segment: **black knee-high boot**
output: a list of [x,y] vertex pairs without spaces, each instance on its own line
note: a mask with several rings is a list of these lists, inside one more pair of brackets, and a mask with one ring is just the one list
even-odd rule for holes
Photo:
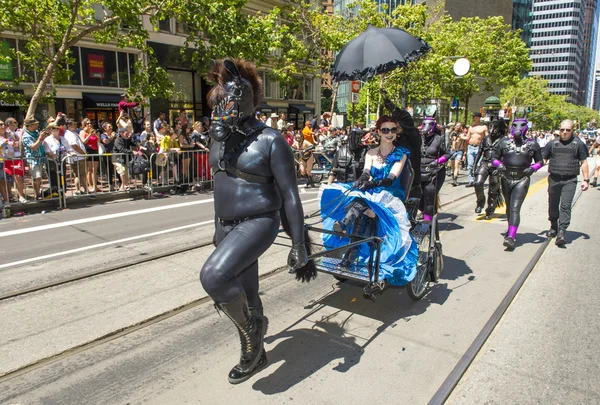
[[356,220],[361,216],[368,207],[364,204],[356,200],[348,209],[342,221],[334,223],[333,230],[340,233],[346,232],[352,224],[355,224]]
[[228,379],[231,384],[237,384],[247,380],[255,373],[263,369],[267,365],[267,361],[263,346],[263,340],[266,324],[264,318],[260,318],[251,315],[246,296],[242,291],[237,297],[226,303],[220,303],[216,304],[217,308],[223,311],[226,315],[234,324],[238,330],[241,346],[241,355],[239,363],[230,371]]

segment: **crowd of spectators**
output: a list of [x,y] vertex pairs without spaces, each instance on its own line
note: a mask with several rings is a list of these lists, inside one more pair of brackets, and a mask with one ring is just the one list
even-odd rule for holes
[[[206,153],[192,153],[196,151],[207,152],[209,147],[208,117],[191,124],[184,109],[169,125],[165,113],[161,112],[154,125],[148,119],[148,114],[142,116],[137,105],[123,97],[119,105],[119,114],[114,123],[109,121],[96,123],[87,118],[77,122],[61,113],[41,123],[33,117],[27,117],[21,125],[12,117],[0,122],[0,204],[21,203],[59,197],[61,192],[76,196],[86,195],[92,199],[98,192],[129,191],[133,183],[141,187],[147,186],[149,181],[148,170],[152,173],[152,181],[158,185],[176,185],[196,186],[193,181],[210,180],[210,170]],[[138,158],[144,160],[148,169],[141,171],[134,181],[131,171]]]

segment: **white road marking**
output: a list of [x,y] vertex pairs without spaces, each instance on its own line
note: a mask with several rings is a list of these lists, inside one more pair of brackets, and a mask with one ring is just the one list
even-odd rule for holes
[[[211,220],[180,226],[146,234],[133,236],[126,238],[73,249],[30,258],[10,263],[0,264],[0,269],[4,269],[10,267],[53,258],[81,252],[88,250],[151,237],[154,236],[163,235],[167,233],[179,231],[204,225],[213,224],[215,220]],[[149,208],[141,210],[126,212],[119,214],[105,215],[98,217],[88,218],[59,223],[59,224],[46,225],[20,230],[23,231],[29,231],[56,228],[62,226],[75,225],[75,223],[81,223],[99,221],[108,217],[115,218],[147,212],[151,212],[155,208]],[[166,208],[171,208],[179,206],[186,206],[214,201],[212,199],[171,205]],[[302,203],[308,203],[318,201],[317,197],[312,199],[302,201]],[[155,207],[161,209],[166,209],[163,207]],[[0,236],[9,236],[1,234]],[[15,231],[3,232],[6,233]]]
[[161,235],[168,233],[214,223],[214,220],[211,220],[202,222],[190,224],[183,226],[167,229],[155,232],[121,239],[74,249],[26,259],[10,263],[2,264],[0,265],[0,269],[11,267],[37,261],[49,259],[57,257],[76,253],[88,250],[107,246],[146,238]]
[[0,232],[0,238],[3,237],[11,236],[33,232],[41,231],[63,227],[86,223],[100,221],[117,218],[171,209],[176,208],[208,203],[215,200],[211,198],[211,199],[175,204],[163,206],[123,212],[93,217],[84,218],[80,219],[38,226],[15,230]]

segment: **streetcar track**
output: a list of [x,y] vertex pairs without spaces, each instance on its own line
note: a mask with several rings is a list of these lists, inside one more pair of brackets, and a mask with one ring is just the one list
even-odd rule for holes
[[[428,405],[443,405],[448,399],[481,350],[504,315],[536,266],[553,239],[547,237],[534,254],[532,258],[517,279],[496,309],[476,337],[467,350],[461,357],[459,361],[441,385],[428,403]],[[571,205],[573,209],[583,192],[579,187]],[[588,171],[590,175],[594,173],[595,166]]]
[[[0,302],[13,298],[63,285],[100,275],[114,272],[146,263],[172,256],[203,248],[211,245],[213,241],[206,241],[194,245],[164,253],[159,254],[146,257],[123,264],[120,264],[81,274],[66,278],[58,281],[50,282],[2,294],[0,294]],[[445,207],[460,201],[473,195],[473,193],[458,197],[448,202],[441,204],[441,207]]]
[[89,272],[77,275],[53,282],[46,283],[0,295],[0,302],[12,298],[55,287],[103,274],[115,272],[124,269],[153,261],[199,249],[212,245],[212,241],[201,242],[201,243],[167,252],[138,259],[124,264],[120,264]]
[[[211,297],[207,295],[194,300],[141,321],[133,325],[126,326],[89,341],[65,350],[61,352],[35,361],[19,368],[0,375],[0,384],[29,372],[43,367],[73,356],[132,333],[173,317],[211,301]],[[287,265],[272,270],[259,276],[259,280],[263,281],[288,269]]]
[[[0,375],[0,384],[11,379],[77,354],[137,331],[192,309],[210,301],[210,296],[204,296],[141,321],[133,325],[126,326],[89,341],[50,356],[35,361],[29,364]],[[147,257],[121,265],[112,266],[104,269],[79,275],[53,283],[49,283],[5,294],[0,296],[0,302],[7,299],[66,284],[99,275],[117,271],[152,261],[206,247],[212,244],[211,241],[161,254]],[[283,266],[258,276],[261,281],[280,273],[288,268]],[[442,204],[442,206],[448,206],[472,196],[472,192]]]

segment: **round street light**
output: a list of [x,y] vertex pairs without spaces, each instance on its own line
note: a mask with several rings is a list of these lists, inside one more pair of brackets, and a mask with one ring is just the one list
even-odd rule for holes
[[465,58],[460,58],[455,61],[453,68],[455,75],[462,77],[469,73],[471,65],[469,60]]

